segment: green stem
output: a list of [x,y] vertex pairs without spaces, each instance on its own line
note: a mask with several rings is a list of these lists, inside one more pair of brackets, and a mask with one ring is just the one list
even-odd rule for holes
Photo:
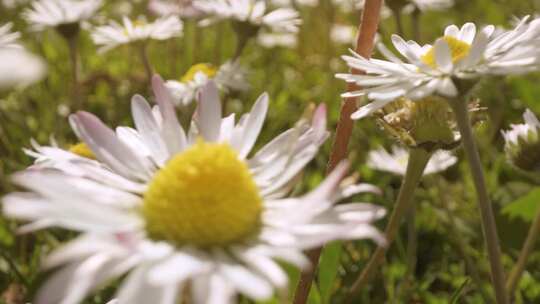
[[147,48],[147,44],[144,42],[142,42],[139,47],[140,55],[142,63],[143,63],[148,82],[152,79],[153,73],[153,69],[148,56]]
[[68,44],[69,52],[71,67],[72,89],[72,107],[76,108],[71,110],[80,109],[82,106],[81,94],[80,79],[80,63],[78,51],[78,34],[77,34],[65,39],[67,39]]
[[352,300],[352,295],[363,289],[378,269],[384,258],[387,249],[395,238],[400,224],[404,216],[409,212],[412,205],[412,198],[422,176],[425,168],[432,154],[421,148],[415,148],[410,150],[410,154],[406,172],[393,210],[385,230],[385,237],[387,241],[387,246],[378,246],[374,253],[356,281],[351,288],[350,293],[349,301]]
[[535,218],[530,228],[524,244],[521,250],[517,261],[514,267],[510,273],[506,286],[509,294],[510,298],[513,298],[516,288],[522,275],[526,265],[528,258],[533,250],[536,241],[539,235],[540,229],[540,210],[538,210]]
[[488,194],[481,162],[475,140],[474,140],[466,102],[464,98],[457,98],[449,102],[452,108],[456,117],[457,124],[461,134],[465,154],[468,160],[471,172],[478,198],[478,205],[480,210],[484,237],[486,242],[491,270],[491,276],[497,304],[507,304],[508,300],[506,292],[503,267],[501,261],[501,255],[496,225],[491,203]]
[[403,22],[400,9],[392,9],[392,14],[393,14],[396,25],[396,31],[399,36],[403,37],[404,35],[404,31]]
[[417,8],[415,8],[411,15],[412,21],[413,35],[413,39],[418,42],[421,41],[420,19],[421,15],[421,11]]
[[407,227],[407,238],[406,259],[406,263],[407,267],[403,282],[399,286],[397,293],[402,295],[402,302],[408,302],[413,285],[416,268],[417,261],[417,257],[418,239],[416,227],[416,205],[414,201],[411,204],[410,209],[406,217]]

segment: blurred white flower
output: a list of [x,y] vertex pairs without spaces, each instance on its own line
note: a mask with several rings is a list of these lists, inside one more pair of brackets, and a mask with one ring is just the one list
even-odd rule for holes
[[96,45],[100,46],[100,52],[105,52],[120,45],[126,44],[139,41],[156,40],[166,40],[175,37],[181,36],[183,27],[181,20],[176,16],[168,16],[159,18],[152,22],[148,22],[142,17],[133,22],[127,17],[123,17],[123,25],[113,20],[107,25],[96,27],[91,34],[93,40]]
[[355,45],[357,37],[357,27],[349,25],[338,24],[334,24],[331,29],[330,36],[333,42],[340,44]]
[[[365,4],[365,0],[331,0],[333,4],[337,7],[342,11],[347,12],[356,12],[359,10],[363,9]],[[391,16],[392,14],[391,10],[385,5],[383,3],[383,7],[381,9],[380,18],[385,19]]]
[[294,33],[298,32],[298,27],[301,23],[298,12],[291,8],[280,8],[269,11],[264,0],[198,0],[194,2],[195,6],[210,16],[209,18],[202,21],[203,26],[220,20],[229,19],[240,22],[244,22],[256,27],[263,27],[271,32],[280,33],[286,32],[289,33]]
[[[234,114],[223,118],[217,89],[211,81],[201,92],[198,107],[187,135],[177,120],[176,113],[161,79],[154,78],[153,85],[158,105],[153,110],[143,97],[135,96],[132,101],[132,111],[136,128],[118,127],[115,133],[89,112],[79,112],[71,116],[71,122],[76,134],[93,152],[97,160],[82,157],[58,160],[56,170],[27,170],[14,175],[14,182],[29,191],[10,194],[2,199],[3,215],[32,222],[20,230],[29,231],[55,226],[81,232],[79,236],[51,254],[45,261],[45,268],[60,268],[36,294],[36,303],[80,303],[93,289],[114,278],[122,278],[115,298],[118,304],[179,303],[181,294],[186,294],[190,303],[235,303],[235,296],[239,293],[255,301],[269,300],[277,290],[280,296],[287,296],[288,274],[277,261],[285,262],[303,269],[311,267],[304,251],[334,240],[373,239],[380,243],[385,241],[372,223],[384,215],[383,208],[359,202],[336,205],[338,201],[357,193],[378,191],[373,185],[342,183],[348,167],[343,162],[314,190],[301,197],[288,197],[292,181],[314,156],[327,137],[325,107],[318,106],[311,123],[304,121],[277,137],[252,156],[248,157],[262,128],[268,108],[268,97],[265,93],[256,101],[251,111],[235,123]],[[43,149],[39,152],[59,158],[57,149]]]
[[[384,171],[403,176],[405,175],[409,156],[409,152],[405,149],[394,145],[392,148],[392,153],[387,152],[386,149],[382,148],[370,151],[368,157],[367,166],[375,170]],[[427,175],[442,172],[457,162],[457,157],[450,152],[445,150],[437,150],[431,157],[424,171],[423,175]]]
[[22,5],[24,5],[30,2],[32,0],[1,0],[2,4],[5,8],[12,9]]
[[282,7],[292,7],[293,3],[300,6],[313,7],[317,6],[319,4],[319,0],[271,0],[270,2],[273,6]]
[[417,8],[421,11],[438,10],[444,10],[449,8],[453,6],[454,4],[454,0],[410,0],[410,1],[412,5],[413,6]]
[[44,76],[46,68],[44,62],[38,57],[22,49],[16,48],[0,48],[0,90],[4,90],[13,87],[20,87],[28,85],[38,81]]
[[292,48],[296,47],[297,43],[297,34],[293,33],[264,33],[264,32],[257,35],[257,40],[258,44],[264,47],[268,48],[281,47]]
[[20,39],[20,33],[18,32],[11,32],[13,24],[10,22],[2,26],[0,26],[0,49],[7,48],[22,48],[22,47],[18,42],[19,37]]
[[535,170],[536,171],[540,169],[540,139],[539,135],[540,129],[540,122],[533,112],[527,108],[523,115],[524,124],[512,124],[510,130],[502,132],[505,142],[505,150],[508,160],[517,167],[527,171]]
[[149,11],[156,15],[161,16],[177,15],[183,18],[192,18],[202,16],[203,12],[196,8],[193,3],[193,0],[150,0],[148,6]]
[[352,117],[357,120],[369,115],[399,97],[404,96],[412,100],[417,100],[435,94],[454,98],[459,92],[453,80],[457,79],[473,79],[488,75],[499,75],[518,74],[538,70],[540,59],[540,19],[535,19],[530,22],[526,16],[513,30],[506,31],[498,35],[493,35],[494,27],[488,26],[477,32],[474,23],[467,23],[460,29],[455,25],[450,25],[445,29],[443,37],[436,40],[435,44],[421,46],[413,41],[405,41],[397,35],[392,35],[392,41],[396,49],[406,58],[407,62],[403,61],[381,45],[379,48],[387,60],[367,59],[353,52],[353,56],[342,56],[350,68],[366,71],[366,75],[337,74],[336,77],[358,85],[363,88],[353,92],[344,93],[342,97],[365,96],[373,102],[361,107]]
[[49,27],[55,27],[63,25],[78,24],[83,21],[87,20],[92,17],[101,6],[103,1],[99,0],[38,0],[33,2],[32,3],[32,7],[28,9],[23,13],[26,20],[31,24],[34,29],[39,30]]
[[247,80],[247,74],[244,68],[241,66],[239,61],[228,61],[217,69],[211,65],[203,63],[192,66],[180,80],[167,80],[166,87],[170,90],[173,102],[177,105],[188,105],[195,99],[200,89],[203,88],[211,79],[217,85],[220,90],[224,92],[235,91],[240,91],[247,90],[249,87]]

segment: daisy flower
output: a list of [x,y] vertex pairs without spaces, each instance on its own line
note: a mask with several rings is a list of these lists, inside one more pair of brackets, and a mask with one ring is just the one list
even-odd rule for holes
[[524,124],[512,124],[510,130],[502,132],[505,142],[505,150],[508,160],[517,167],[527,171],[533,170],[535,171],[540,168],[540,140],[539,136],[540,128],[540,122],[531,110],[527,109],[523,114]]
[[24,12],[25,19],[37,30],[42,30],[48,27],[60,27],[64,25],[69,25],[78,24],[82,21],[87,20],[93,16],[102,4],[102,0],[40,0],[32,2],[32,7]]
[[[387,152],[387,150],[382,147],[378,149],[370,151],[368,155],[367,166],[375,170],[389,172],[401,176],[405,176],[409,156],[409,152],[405,149],[394,145],[392,148],[392,153]],[[457,157],[450,152],[445,150],[438,150],[437,152],[433,153],[424,171],[423,175],[427,175],[442,172],[457,162]]]
[[266,48],[282,47],[289,48],[293,48],[297,46],[297,34],[293,33],[261,33],[257,35],[257,43],[262,46]]
[[154,22],[148,22],[142,17],[133,22],[128,18],[124,16],[122,24],[112,21],[107,25],[96,27],[91,34],[93,40],[96,45],[101,46],[99,52],[104,52],[121,45],[141,41],[146,41],[151,39],[156,40],[166,40],[175,37],[181,36],[183,27],[181,20],[176,16],[169,16],[156,19]]
[[183,18],[191,18],[201,16],[202,12],[193,5],[193,0],[150,0],[148,6],[149,11],[156,15],[160,16],[177,15]]
[[268,9],[265,1],[261,0],[198,0],[194,2],[195,6],[205,13],[211,16],[207,19],[203,20],[203,26],[220,20],[229,19],[243,23],[246,23],[258,29],[262,27],[272,32],[283,33],[294,33],[298,32],[298,27],[301,23],[298,12],[291,8],[280,8],[273,10]]
[[9,48],[0,48],[0,91],[8,88],[20,86],[26,86],[38,81],[44,76],[46,70],[44,62],[38,57],[21,48],[7,47]]
[[256,301],[271,298],[276,290],[285,296],[289,278],[277,260],[304,268],[310,266],[302,251],[336,239],[372,238],[380,242],[384,240],[371,223],[385,214],[381,208],[364,203],[334,204],[340,200],[355,193],[377,190],[372,186],[341,182],[348,167],[343,163],[316,189],[301,197],[287,197],[291,182],[312,158],[327,137],[325,109],[322,105],[316,110],[311,126],[305,123],[280,135],[250,157],[250,153],[262,127],[268,107],[268,96],[264,93],[254,104],[253,109],[235,124],[234,114],[222,119],[217,87],[211,82],[201,91],[199,105],[191,128],[186,134],[177,119],[166,89],[160,77],[152,79],[158,105],[153,110],[142,96],[135,96],[131,102],[135,128],[119,127],[115,133],[89,112],[79,112],[71,116],[71,123],[77,135],[91,150],[97,159],[57,160],[57,169],[26,170],[13,176],[15,183],[29,192],[11,194],[3,198],[3,214],[32,222],[21,229],[27,231],[55,226],[82,232],[78,237],[51,254],[45,261],[45,268],[58,267],[58,272],[38,291],[35,303],[80,303],[91,290],[109,280],[124,276],[115,297],[119,304],[154,303],[172,304],[181,302],[180,296],[191,297],[186,301],[198,303],[231,303],[238,292]]
[[170,80],[166,82],[166,87],[170,90],[173,101],[176,105],[188,105],[194,100],[199,90],[207,84],[212,79],[220,90],[226,92],[233,91],[241,91],[249,89],[245,69],[241,66],[239,60],[235,61],[228,61],[217,69],[210,64],[206,64],[202,63],[192,66],[180,80]]
[[421,46],[413,41],[405,41],[397,35],[392,35],[392,41],[396,49],[407,59],[405,63],[383,46],[379,48],[387,60],[366,59],[352,51],[352,56],[342,56],[350,68],[366,71],[367,75],[337,74],[336,77],[358,85],[363,89],[343,94],[344,97],[365,96],[373,102],[362,107],[352,116],[355,120],[362,118],[383,107],[390,102],[402,96],[415,100],[435,94],[451,98],[459,94],[455,81],[474,79],[487,75],[499,75],[518,74],[538,70],[540,47],[540,19],[529,20],[526,16],[514,29],[494,35],[494,26],[487,26],[477,32],[476,27],[473,23],[468,23],[459,28],[455,25],[446,26],[443,37],[436,40],[434,44]]
[[11,32],[13,25],[11,22],[8,23],[2,26],[0,26],[0,49],[9,48],[22,48],[22,47],[19,43],[18,45],[18,40],[20,37],[20,33],[18,32]]

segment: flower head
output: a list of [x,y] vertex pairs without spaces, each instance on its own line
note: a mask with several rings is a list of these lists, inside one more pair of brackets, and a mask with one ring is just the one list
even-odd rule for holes
[[197,303],[231,303],[237,292],[255,300],[269,299],[276,290],[284,294],[288,285],[287,274],[275,260],[283,261],[304,268],[310,266],[302,251],[332,240],[370,238],[383,242],[381,235],[370,223],[384,215],[384,210],[365,203],[334,204],[353,193],[378,191],[372,185],[341,183],[348,166],[343,163],[316,189],[301,197],[288,197],[293,181],[302,169],[315,155],[327,136],[325,107],[321,106],[315,111],[312,123],[303,122],[280,135],[251,156],[251,152],[265,119],[269,99],[265,93],[255,102],[253,109],[236,124],[234,114],[222,119],[217,87],[210,81],[201,91],[198,109],[187,134],[178,122],[168,92],[160,78],[154,78],[153,86],[158,106],[153,109],[141,96],[135,96],[131,102],[135,128],[119,127],[115,133],[89,112],[73,114],[70,119],[76,134],[89,147],[96,159],[58,156],[58,149],[42,149],[36,152],[47,159],[54,169],[27,170],[14,176],[15,183],[27,189],[28,193],[13,193],[3,198],[4,215],[32,221],[21,229],[27,231],[54,226],[80,231],[80,236],[54,252],[46,261],[45,267],[65,266],[37,293],[37,301],[79,303],[89,291],[107,280],[125,275],[116,295],[118,303],[178,303],[181,290],[189,289],[188,295]]
[[194,0],[150,0],[148,5],[148,9],[154,14],[161,16],[177,15],[184,18],[191,18],[200,16],[203,13],[193,5]]
[[487,75],[503,75],[523,73],[539,69],[540,18],[529,21],[526,16],[515,28],[495,35],[493,26],[487,26],[477,33],[475,24],[468,23],[459,28],[453,24],[445,29],[444,36],[436,40],[435,44],[421,46],[413,41],[405,41],[397,35],[392,36],[393,45],[408,62],[404,62],[381,45],[380,50],[388,60],[367,59],[353,52],[353,56],[344,56],[343,58],[351,68],[365,71],[367,75],[337,74],[336,77],[361,86],[360,90],[343,94],[343,96],[365,96],[373,102],[362,107],[352,117],[356,119],[360,119],[376,111],[395,99],[403,96],[412,100],[416,100],[433,95],[439,95],[451,98],[458,95],[457,81],[464,81],[478,78]]
[[103,1],[99,0],[39,0],[32,3],[32,8],[28,9],[24,12],[24,16],[34,29],[38,30],[42,30],[49,27],[57,27],[72,25],[78,25],[82,22],[92,17],[100,7]]
[[518,168],[528,171],[538,171],[540,168],[540,139],[539,135],[540,129],[540,122],[534,114],[533,112],[527,109],[523,115],[524,124],[515,124],[511,125],[511,129],[507,131],[501,131],[505,140],[505,150],[508,160]]
[[5,25],[1,26],[0,27],[0,49],[9,48],[15,48],[19,49],[23,47],[22,46],[18,44],[18,40],[20,37],[20,33],[18,32],[11,32],[13,24],[11,23],[6,23]]
[[44,62],[38,57],[30,53],[23,49],[15,48],[0,48],[0,90],[8,89],[8,88],[20,86],[26,86],[38,81],[44,76],[46,69]]
[[[405,149],[394,145],[392,148],[392,153],[387,152],[383,147],[369,152],[367,163],[368,167],[377,170],[384,171],[403,176],[405,175],[409,156],[409,152]],[[426,175],[442,172],[457,162],[457,157],[452,154],[451,152],[443,150],[439,150],[432,155],[425,169],[423,174]]]
[[198,91],[206,85],[212,79],[220,90],[225,92],[234,91],[242,91],[248,88],[246,73],[245,69],[241,66],[239,61],[229,61],[225,63],[217,69],[210,64],[201,63],[192,66],[180,80],[171,80],[167,81],[166,86],[170,90],[173,101],[176,105],[187,105],[193,101],[197,95]]
[[228,19],[242,23],[244,28],[248,25],[255,28],[257,32],[261,27],[271,32],[284,33],[296,33],[301,22],[299,18],[299,13],[295,10],[291,8],[280,8],[273,10],[269,10],[266,5],[265,1],[259,0],[197,0],[194,5],[204,12],[209,15],[209,19],[204,20],[203,24],[208,24],[219,20]]
[[151,40],[166,40],[175,37],[181,36],[183,27],[181,20],[176,16],[168,16],[159,18],[152,22],[148,22],[142,17],[135,21],[131,21],[127,16],[123,18],[122,25],[115,21],[111,21],[108,25],[100,26],[95,28],[92,33],[92,37],[95,43],[101,47],[99,52],[104,52],[121,45],[135,42]]

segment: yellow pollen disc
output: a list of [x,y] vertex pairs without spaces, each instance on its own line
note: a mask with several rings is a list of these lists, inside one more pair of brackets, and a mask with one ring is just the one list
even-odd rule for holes
[[91,150],[85,143],[81,142],[80,143],[73,145],[69,148],[69,151],[79,156],[95,160],[96,158],[94,154]]
[[217,69],[213,66],[210,64],[203,63],[199,63],[194,65],[182,76],[181,81],[184,82],[192,81],[197,73],[201,72],[205,74],[208,78],[213,78],[217,73]]
[[239,159],[236,152],[227,144],[206,143],[200,140],[192,147],[174,157],[160,170],[156,173],[145,194],[142,209],[142,214],[145,220],[147,231],[152,238],[172,242],[178,246],[187,245],[193,245],[204,248],[216,246],[223,246],[245,240],[258,230],[262,208],[262,201],[257,187],[245,162]]
[[[447,43],[450,49],[452,57],[452,62],[456,63],[458,61],[462,59],[468,55],[470,48],[469,44],[450,36],[444,36],[442,39]],[[421,61],[426,64],[434,68],[437,67],[435,59],[434,48],[432,47],[428,52],[421,57]]]

